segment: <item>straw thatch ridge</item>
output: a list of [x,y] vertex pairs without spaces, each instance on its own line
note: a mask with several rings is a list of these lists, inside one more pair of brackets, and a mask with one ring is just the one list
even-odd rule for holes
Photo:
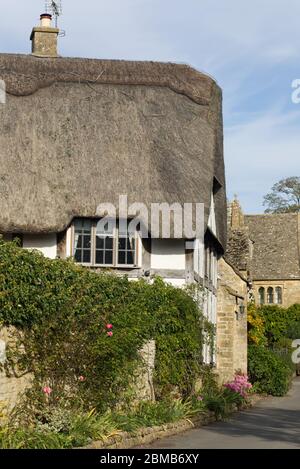
[[0,71],[1,77],[6,83],[7,93],[19,96],[29,95],[41,88],[49,86],[56,82],[63,82],[92,83],[155,86],[165,86],[178,93],[183,94],[199,104],[208,105],[211,99],[212,89],[216,84],[213,79],[195,70],[187,65],[183,64],[113,60],[83,59],[70,58],[42,59],[32,56],[20,55],[0,54]]
[[154,202],[180,203],[201,202],[205,204],[206,224],[208,218],[211,194],[216,177],[221,186],[216,196],[217,238],[224,249],[226,241],[226,208],[222,122],[222,93],[215,81],[185,65],[81,59],[40,59],[30,56],[0,54],[0,78],[5,80],[8,94],[6,105],[0,108],[0,232],[34,233],[61,232],[77,216],[95,216],[98,203],[109,202],[117,205],[119,194],[128,194],[128,203],[141,202],[148,206]]

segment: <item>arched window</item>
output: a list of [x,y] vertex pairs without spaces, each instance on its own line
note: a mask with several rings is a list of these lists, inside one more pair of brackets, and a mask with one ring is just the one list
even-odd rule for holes
[[267,303],[269,304],[273,304],[274,302],[274,291],[272,287],[269,287],[267,291]]
[[282,304],[282,288],[280,287],[276,287],[275,290],[275,303],[278,304]]
[[260,287],[258,293],[259,291],[259,304],[261,305],[265,304],[265,289],[262,287]]

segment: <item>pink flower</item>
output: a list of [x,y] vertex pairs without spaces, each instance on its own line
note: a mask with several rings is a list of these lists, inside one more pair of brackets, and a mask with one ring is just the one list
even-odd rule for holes
[[111,331],[107,332],[107,335],[111,337],[112,335],[113,337],[113,333],[114,332]]
[[80,382],[83,382],[87,379],[83,376],[79,376],[78,379]]
[[43,388],[43,392],[47,395],[50,396],[51,392],[52,394],[52,389],[50,387],[46,386]]
[[108,329],[112,329],[113,327],[113,325],[111,324],[107,324],[106,327]]
[[249,379],[247,375],[239,374],[235,375],[235,376],[233,381],[225,384],[224,386],[229,389],[236,393],[238,393],[242,396],[246,398],[247,397],[247,393],[246,391],[252,388],[252,384],[247,380]]

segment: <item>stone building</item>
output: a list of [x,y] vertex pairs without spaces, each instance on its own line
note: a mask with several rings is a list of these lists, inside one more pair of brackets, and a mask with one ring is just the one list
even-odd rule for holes
[[229,205],[229,223],[227,257],[249,280],[252,284],[252,293],[256,304],[276,304],[280,306],[287,307],[296,303],[300,303],[300,214],[294,213],[251,215],[244,215],[237,199]]
[[236,372],[247,373],[247,301],[249,288],[249,284],[246,278],[239,272],[237,268],[228,261],[225,256],[219,263],[219,277],[218,298],[217,321],[217,372],[221,383],[226,382],[231,380]]

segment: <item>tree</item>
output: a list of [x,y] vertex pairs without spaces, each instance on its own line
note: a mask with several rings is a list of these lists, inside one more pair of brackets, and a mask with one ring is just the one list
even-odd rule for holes
[[267,207],[264,213],[277,213],[296,212],[300,212],[300,177],[289,177],[281,180],[272,187],[271,192],[264,196],[264,200],[263,205]]

